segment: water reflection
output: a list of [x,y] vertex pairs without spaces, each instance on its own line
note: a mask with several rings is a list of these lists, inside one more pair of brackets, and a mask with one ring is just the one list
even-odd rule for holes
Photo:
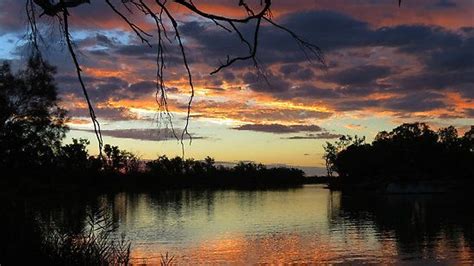
[[372,224],[380,241],[392,238],[396,241],[397,253],[402,260],[434,260],[438,261],[455,260],[472,263],[472,248],[474,244],[474,221],[472,213],[473,199],[465,195],[433,195],[394,195],[381,197],[373,196],[344,196],[340,198],[339,212],[333,216],[331,225],[336,228],[348,223],[355,224],[357,228],[364,228],[363,224]]
[[[215,191],[170,191],[153,194],[127,194],[105,195],[87,203],[88,208],[106,207],[119,227],[117,233],[125,232],[134,245],[132,253],[135,262],[158,263],[160,254],[168,252],[176,256],[177,263],[266,263],[343,262],[393,263],[400,261],[462,263],[472,263],[474,254],[474,225],[471,210],[473,201],[465,197],[454,195],[386,196],[344,195],[326,190],[318,186],[307,186],[299,189],[259,191],[239,191],[235,190]],[[55,212],[63,218],[68,217],[67,213]]]

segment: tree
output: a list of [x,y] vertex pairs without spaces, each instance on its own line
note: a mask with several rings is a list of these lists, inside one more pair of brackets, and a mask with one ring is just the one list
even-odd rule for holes
[[439,129],[438,132],[439,140],[445,147],[445,148],[450,150],[452,149],[456,149],[460,143],[460,142],[458,138],[458,133],[455,127],[452,126],[448,126],[450,127]]
[[204,159],[204,161],[203,163],[205,171],[208,173],[210,173],[216,170],[215,163],[215,159],[208,156]]
[[87,147],[90,143],[90,141],[86,139],[73,139],[71,144],[67,144],[61,147],[61,151],[59,157],[59,159],[63,167],[68,170],[77,171],[77,170],[82,171],[89,168],[89,156],[88,152]]
[[325,147],[323,144],[323,148],[325,152],[323,156],[325,163],[327,174],[329,177],[333,177],[333,172],[336,171],[335,163],[337,156],[337,149],[335,145],[327,141]]
[[105,159],[105,169],[110,171],[119,172],[126,173],[124,174],[138,172],[139,168],[139,158],[134,154],[125,150],[121,150],[118,146],[112,146],[107,143],[104,147]]
[[388,180],[393,182],[406,181],[412,182],[429,179],[452,180],[472,179],[474,172],[474,149],[472,149],[474,141],[474,132],[473,128],[462,137],[458,137],[457,130],[452,126],[435,131],[431,130],[426,123],[405,123],[388,132],[384,131],[379,133],[372,144],[364,144],[363,139],[346,137],[334,144],[328,143],[325,149],[329,169],[334,169],[345,182],[383,182]]
[[68,128],[65,124],[66,119],[66,112],[58,106],[57,88],[54,79],[55,68],[41,60],[39,56],[34,56],[29,59],[25,69],[13,74],[8,63],[4,62],[0,69],[0,167],[21,170],[27,170],[23,167],[46,167],[54,163],[55,156],[59,152],[62,138],[63,139]]

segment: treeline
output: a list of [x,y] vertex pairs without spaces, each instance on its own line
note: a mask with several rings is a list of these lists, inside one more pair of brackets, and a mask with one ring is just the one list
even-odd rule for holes
[[326,167],[329,175],[337,173],[341,182],[349,183],[376,182],[408,182],[426,180],[447,180],[455,182],[472,182],[474,177],[474,127],[460,137],[457,130],[452,126],[434,131],[426,123],[407,123],[399,126],[389,132],[383,131],[377,134],[373,143],[366,143],[364,138],[344,136],[334,143],[328,143],[324,146],[325,152]]
[[31,186],[41,186],[61,188],[63,186],[71,186],[88,187],[104,190],[154,190],[176,188],[262,188],[300,186],[308,181],[303,171],[299,169],[282,167],[268,168],[264,165],[251,162],[240,162],[231,167],[216,164],[213,158],[207,157],[202,161],[191,159],[184,159],[180,157],[169,158],[164,155],[150,161],[141,160],[132,153],[121,149],[117,146],[104,145],[102,156],[90,156],[87,149],[89,141],[85,139],[73,139],[72,143],[60,146],[57,154],[49,160],[53,163],[46,168],[38,167],[30,168],[27,163],[21,168],[3,168],[4,172],[11,173],[9,177],[10,183],[27,181]]
[[51,189],[59,189],[63,186],[84,186],[88,188],[114,188],[127,189],[142,188],[153,189],[177,187],[265,187],[302,185],[306,180],[301,170],[286,168],[267,168],[260,164],[242,162],[233,167],[216,166],[213,159],[207,158],[203,161],[162,156],[153,161],[143,162],[135,155],[116,146],[104,145],[102,156],[90,156],[87,150],[88,140],[74,138],[72,143],[64,145],[62,142],[68,130],[66,123],[68,120],[67,111],[58,106],[57,86],[54,80],[55,68],[42,60],[40,56],[32,56],[25,69],[13,73],[8,62],[4,62],[0,69],[0,169],[2,176],[0,183],[1,187],[18,187],[34,190],[42,186]]

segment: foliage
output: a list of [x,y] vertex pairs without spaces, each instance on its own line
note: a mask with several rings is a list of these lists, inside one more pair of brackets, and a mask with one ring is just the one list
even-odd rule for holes
[[126,241],[123,234],[120,240],[114,239],[113,234],[116,228],[112,220],[103,209],[95,211],[90,211],[87,217],[87,223],[79,234],[64,231],[50,223],[42,224],[43,242],[42,246],[44,254],[48,254],[52,264],[57,265],[128,265],[130,258],[130,242]]
[[431,130],[426,123],[406,123],[397,127],[390,132],[383,131],[379,133],[371,144],[365,144],[363,139],[344,137],[334,144],[328,143],[325,147],[325,153],[324,157],[330,170],[336,171],[345,182],[358,182],[384,180],[408,180],[469,178],[474,176],[474,127],[462,136],[458,136],[457,130],[452,126],[435,131]]
[[61,147],[60,155],[60,159],[63,168],[68,169],[75,170],[73,171],[89,168],[89,155],[87,150],[87,146],[91,143],[86,139],[82,139],[82,138],[78,140],[73,138],[73,143],[65,145]]
[[338,170],[337,169],[335,163],[336,162],[338,153],[345,149],[350,145],[359,146],[365,143],[365,137],[360,138],[356,135],[353,139],[350,135],[341,136],[334,144],[327,141],[325,147],[323,144],[323,148],[325,152],[323,156],[326,165],[327,175],[332,178],[334,172]]
[[104,168],[109,171],[115,172],[128,173],[134,173],[138,172],[139,168],[139,158],[134,154],[125,150],[120,150],[118,146],[112,146],[107,143],[104,147],[105,159]]
[[33,56],[28,61],[27,67],[16,74],[12,73],[10,65],[4,62],[0,69],[0,168],[6,168],[18,170],[25,169],[26,163],[30,167],[44,167],[51,166],[54,162],[53,160],[59,151],[61,141],[64,137],[67,130],[65,123],[66,119],[66,112],[58,106],[57,88],[53,76],[55,72],[55,68],[44,62],[37,56]]
[[220,165],[216,166],[214,159],[207,157],[202,161],[191,159],[184,160],[180,157],[170,158],[166,156],[161,156],[157,159],[146,163],[146,171],[143,173],[142,182],[146,184],[151,184],[160,185],[166,187],[174,187],[178,186],[183,187],[271,187],[300,185],[304,184],[306,180],[302,171],[298,169],[281,167],[273,168],[268,168],[261,164],[257,164],[250,162],[239,162],[233,167],[227,167]]

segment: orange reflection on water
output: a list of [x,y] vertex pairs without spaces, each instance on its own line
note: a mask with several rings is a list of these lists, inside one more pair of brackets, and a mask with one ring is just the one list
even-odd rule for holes
[[[229,264],[260,264],[319,263],[341,263],[345,261],[342,253],[348,252],[349,247],[346,249],[338,247],[341,243],[327,239],[313,238],[294,233],[282,234],[278,233],[253,239],[245,236],[236,234],[228,235],[222,238],[204,241],[193,247],[189,247],[186,249],[180,249],[170,252],[170,255],[175,255],[174,261],[179,264],[220,264],[224,263]],[[155,245],[134,248],[132,253],[133,263],[160,264],[161,254],[168,252],[165,246]],[[346,255],[364,261],[367,250],[370,250],[371,243],[361,237],[354,240],[349,240],[351,253]],[[397,253],[396,244],[387,242],[380,245],[375,245],[376,249],[373,251],[379,254],[378,262],[394,263],[394,258]],[[158,249],[163,253],[155,253]]]
[[[168,252],[177,264],[272,264],[357,263],[390,264],[405,262],[428,263],[473,263],[473,252],[469,226],[454,208],[465,209],[458,199],[447,209],[443,199],[432,196],[399,196],[377,197],[369,200],[362,197],[350,197],[315,186],[307,186],[301,189],[274,191],[173,191],[154,194],[140,194],[134,195],[122,193],[103,201],[105,205],[114,205],[113,213],[132,242],[132,262],[136,264],[159,264],[161,255]],[[429,214],[434,212],[444,214],[444,219],[437,219]]]

